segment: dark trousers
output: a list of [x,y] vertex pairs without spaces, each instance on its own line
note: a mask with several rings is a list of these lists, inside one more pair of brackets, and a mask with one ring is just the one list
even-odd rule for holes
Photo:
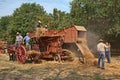
[[110,63],[110,51],[106,51],[105,53],[106,57],[108,63]]

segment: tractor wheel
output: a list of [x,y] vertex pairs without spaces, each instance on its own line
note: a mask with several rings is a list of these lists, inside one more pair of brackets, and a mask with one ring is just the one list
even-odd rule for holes
[[75,57],[73,53],[74,52],[70,52],[72,51],[66,49],[62,49],[62,52],[61,59],[65,61],[73,61]]
[[16,56],[18,63],[24,64],[26,60],[26,48],[24,46],[20,45],[20,47],[19,45],[16,52]]

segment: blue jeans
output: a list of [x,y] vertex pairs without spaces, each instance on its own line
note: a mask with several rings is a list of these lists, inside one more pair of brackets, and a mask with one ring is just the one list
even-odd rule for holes
[[110,63],[110,51],[106,51],[105,53],[107,60],[108,63]]
[[104,59],[105,55],[104,57],[105,52],[103,51],[99,51],[98,56],[98,67],[100,67],[100,63],[102,59],[102,68],[104,68]]

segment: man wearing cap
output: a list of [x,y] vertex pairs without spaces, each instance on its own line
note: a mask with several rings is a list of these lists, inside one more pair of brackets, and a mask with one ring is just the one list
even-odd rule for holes
[[16,50],[19,44],[20,45],[23,40],[23,38],[18,31],[16,34],[15,47]]
[[27,50],[31,50],[30,40],[29,33],[26,33],[26,36],[22,39],[25,41],[26,45],[26,47],[29,49]]
[[100,39],[98,44],[97,45],[98,57],[98,68],[100,68],[100,63],[102,59],[102,69],[104,69],[104,63],[105,53],[105,49],[106,45],[104,44],[102,39]]

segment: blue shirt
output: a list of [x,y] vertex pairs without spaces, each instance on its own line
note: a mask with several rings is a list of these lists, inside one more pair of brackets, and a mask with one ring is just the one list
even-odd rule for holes
[[25,36],[23,40],[26,40],[24,41],[29,43],[30,41],[30,37],[29,36]]

